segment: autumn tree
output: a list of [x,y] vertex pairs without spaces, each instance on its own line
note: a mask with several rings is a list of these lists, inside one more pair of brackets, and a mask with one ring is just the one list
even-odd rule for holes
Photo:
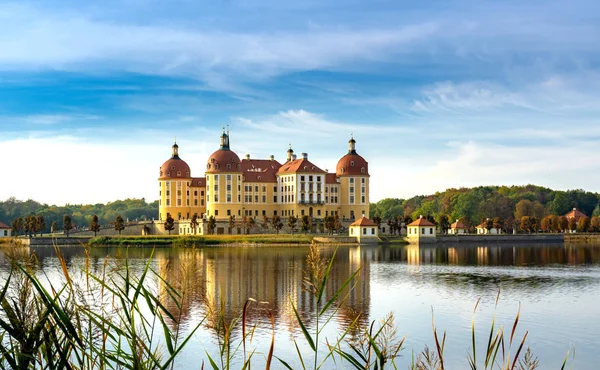
[[493,228],[493,220],[487,217],[483,223],[483,224],[489,235],[490,230]]
[[333,216],[326,216],[324,219],[324,226],[330,236],[332,234],[335,226],[335,220]]
[[568,219],[564,216],[560,216],[559,223],[559,227],[561,232],[566,232],[568,229],[569,231],[569,219]]
[[63,230],[66,236],[69,237],[69,233],[73,228],[72,220],[70,215],[66,214],[63,217]]
[[269,218],[265,215],[263,215],[262,219],[261,226],[263,230],[267,230],[268,232],[269,224]]
[[577,221],[576,223],[575,218],[568,218],[568,230],[570,230],[572,232],[576,230],[577,226]]
[[98,231],[100,230],[100,226],[98,218],[98,216],[94,214],[90,222],[89,227],[90,231],[92,231],[94,232],[94,236],[96,236]]
[[539,219],[536,217],[530,217],[530,231],[534,233],[537,233],[539,229]]
[[255,218],[253,217],[248,217],[247,223],[246,221],[248,233],[251,233],[252,229],[255,227],[256,223]]
[[492,221],[492,225],[497,231],[499,233],[502,231],[504,226],[503,223],[502,219],[499,217],[494,217]]
[[541,229],[546,232],[552,231],[552,227],[553,228],[551,215],[547,215],[549,216],[544,217],[541,222]]
[[590,223],[590,231],[595,233],[600,232],[600,218],[595,216],[591,218]]
[[379,229],[382,221],[382,218],[380,216],[376,215],[372,218],[373,222],[377,224],[378,229]]
[[216,221],[215,217],[211,215],[208,219],[207,222],[207,226],[210,234],[214,234],[216,225]]
[[193,230],[194,236],[196,233],[197,228],[199,225],[198,217],[197,213],[194,213],[190,221],[190,226]]
[[306,215],[303,215],[301,221],[301,230],[304,231],[305,234],[311,229],[312,223],[310,216]]
[[293,234],[296,227],[297,222],[297,218],[293,215],[288,217],[288,222],[287,224],[290,229],[291,233]]
[[280,216],[275,215],[272,219],[272,225],[276,231],[276,234],[279,234],[279,232],[283,226]]
[[114,227],[117,232],[121,235],[121,231],[124,230],[125,226],[124,224],[124,220],[121,215],[117,215],[117,216],[114,223]]
[[590,226],[590,218],[586,216],[584,217],[580,217],[578,221],[577,222],[577,231],[580,232],[587,232]]
[[46,229],[46,224],[45,219],[43,215],[40,214],[36,216],[36,229],[39,233],[40,231],[40,237],[42,234]]
[[167,230],[169,235],[171,235],[171,231],[174,230],[175,226],[175,221],[169,212],[168,214],[167,212],[167,216],[165,220],[164,226],[165,230]]
[[53,233],[53,234],[58,231],[58,225],[56,221],[53,221],[51,225],[51,233]]
[[530,232],[531,226],[530,217],[528,216],[522,216],[521,218],[520,225],[520,229],[525,232]]
[[228,220],[228,224],[229,234],[232,234],[232,231],[235,225],[235,217],[234,215],[230,215]]

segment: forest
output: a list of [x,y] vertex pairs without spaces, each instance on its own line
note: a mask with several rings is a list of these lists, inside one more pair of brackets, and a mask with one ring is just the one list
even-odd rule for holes
[[388,198],[370,204],[370,217],[384,221],[397,219],[414,220],[422,215],[436,223],[445,218],[451,223],[459,219],[469,227],[480,224],[484,220],[497,218],[507,224],[518,223],[525,217],[538,220],[539,224],[548,216],[563,216],[575,207],[589,217],[594,216],[600,216],[600,194],[582,190],[574,190],[560,191],[534,185],[524,186],[482,186],[471,188],[450,189],[430,195],[420,195],[408,199]]
[[6,224],[11,226],[12,221],[20,217],[25,218],[32,216],[43,216],[43,228],[38,231],[45,232],[50,231],[50,227],[54,222],[62,228],[64,215],[69,215],[74,228],[83,227],[87,227],[90,223],[94,215],[97,215],[99,224],[106,226],[115,221],[119,214],[125,221],[146,220],[150,220],[158,215],[158,200],[151,203],[146,202],[145,199],[131,199],[119,200],[105,204],[70,205],[58,206],[54,205],[42,204],[33,200],[21,201],[12,197],[4,201],[0,201],[0,220]]

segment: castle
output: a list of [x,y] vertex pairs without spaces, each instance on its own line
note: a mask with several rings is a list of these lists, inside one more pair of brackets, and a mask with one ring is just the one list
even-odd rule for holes
[[233,218],[252,217],[256,220],[278,216],[283,219],[293,216],[299,218],[308,214],[315,221],[332,215],[349,222],[369,213],[369,181],[368,162],[356,152],[356,142],[353,137],[349,141],[348,152],[338,161],[335,173],[327,173],[309,160],[306,152],[298,159],[290,145],[286,160],[282,165],[271,155],[269,159],[253,159],[248,155],[242,160],[231,150],[229,132],[224,130],[220,138],[220,147],[209,156],[206,164],[205,177],[193,177],[189,165],[179,157],[179,147],[175,142],[172,148],[172,156],[160,167],[159,180],[160,189],[159,208],[159,219],[165,221],[168,214],[180,224],[179,233],[197,233],[197,230],[190,230],[189,220],[196,214],[203,221],[213,216],[217,222],[226,222]]

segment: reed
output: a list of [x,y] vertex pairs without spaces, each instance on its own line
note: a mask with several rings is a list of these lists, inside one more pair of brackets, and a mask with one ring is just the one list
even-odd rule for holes
[[[198,347],[196,353],[202,358],[200,366],[214,369],[250,369],[254,366],[270,368],[274,360],[282,367],[292,369],[292,361],[304,369],[339,368],[370,369],[397,368],[396,360],[402,351],[406,338],[399,335],[394,312],[390,313],[380,320],[362,324],[359,313],[353,323],[332,338],[324,338],[323,330],[336,315],[359,278],[359,269],[334,290],[328,285],[335,256],[329,259],[323,257],[317,245],[312,245],[307,255],[307,269],[304,273],[303,288],[315,298],[313,315],[316,319],[311,327],[303,321],[297,307],[291,303],[301,335],[294,340],[297,358],[280,358],[275,352],[275,322],[273,313],[266,309],[265,303],[249,298],[240,313],[226,314],[224,297],[210,306],[206,315],[190,328],[182,328],[182,307],[188,295],[189,285],[195,283],[184,275],[172,286],[153,267],[151,257],[143,267],[134,268],[127,260],[106,260],[100,271],[91,272],[89,258],[82,271],[69,270],[58,248],[56,252],[60,263],[61,281],[51,281],[38,271],[36,258],[18,252],[11,255],[11,270],[0,288],[0,369],[174,369],[182,349],[199,343],[190,340],[201,327],[213,331],[217,339],[218,351],[216,357]],[[472,342],[465,364],[471,369],[536,370],[540,362],[526,345],[527,332],[520,338],[515,337],[521,313],[518,309],[515,319],[508,332],[492,318],[486,346],[478,348],[474,318],[472,322]],[[438,332],[432,312],[432,347],[427,346],[419,353],[413,353],[409,370],[445,370],[444,352],[447,334]],[[260,353],[253,340],[256,330],[268,330],[272,333],[268,352]],[[252,318],[258,315],[269,318],[272,327],[261,328]],[[563,370],[574,357],[568,352],[562,364]],[[302,340],[310,349],[309,354],[300,350]],[[157,280],[162,287],[159,293],[155,288]]]

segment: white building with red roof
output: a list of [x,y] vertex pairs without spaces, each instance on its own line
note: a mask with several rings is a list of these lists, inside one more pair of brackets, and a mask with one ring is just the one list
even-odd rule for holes
[[410,242],[420,243],[427,242],[436,242],[436,226],[431,222],[425,218],[421,214],[420,218],[407,225],[407,240]]
[[458,234],[466,234],[467,232],[467,227],[461,221],[457,219],[456,222],[452,223],[449,230],[448,231],[449,234],[457,235]]
[[361,218],[355,221],[349,225],[349,237],[355,237],[359,243],[367,243],[376,242],[379,240],[378,233],[378,229],[377,224],[373,221],[363,216]]
[[12,235],[12,228],[4,223],[0,221],[0,238],[11,237]]

